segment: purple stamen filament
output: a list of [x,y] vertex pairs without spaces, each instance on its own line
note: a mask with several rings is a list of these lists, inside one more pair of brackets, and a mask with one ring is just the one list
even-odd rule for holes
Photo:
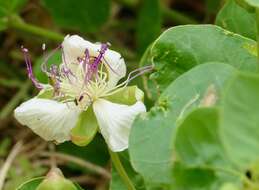
[[94,75],[98,80],[98,66],[101,64],[104,57],[104,55],[108,48],[108,44],[107,43],[105,44],[101,44],[101,48],[98,56],[94,58],[94,61],[91,65],[90,62],[90,57],[88,49],[85,50],[84,63],[85,65],[88,64],[87,73],[86,71],[85,78],[85,83],[88,83],[89,79],[90,81]]
[[39,83],[35,77],[34,76],[32,68],[31,60],[28,51],[29,53],[28,49],[27,49],[23,47],[21,47],[24,57],[27,69],[28,76],[29,78],[35,86],[37,88],[41,90],[42,88],[43,90],[43,85]]

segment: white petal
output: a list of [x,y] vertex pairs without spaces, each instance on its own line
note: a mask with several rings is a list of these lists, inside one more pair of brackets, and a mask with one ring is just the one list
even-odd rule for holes
[[[98,56],[101,47],[101,43],[95,44],[85,40],[79,36],[77,35],[68,36],[70,35],[66,36],[62,44],[65,58],[66,59],[62,62],[66,61],[68,63],[77,63],[77,58],[83,56],[86,49],[88,49],[90,56]],[[107,62],[107,67],[109,74],[109,78],[108,87],[112,87],[116,85],[118,81],[126,75],[126,66],[124,60],[118,52],[111,50],[108,49],[106,52],[104,57]]]
[[[87,48],[88,48],[90,52],[90,49],[96,49],[97,47],[93,46],[95,45],[85,40],[79,36],[77,35],[73,35],[71,36],[67,35],[64,40],[62,44],[63,49],[65,58],[66,59],[62,61],[64,62],[65,61],[70,64],[71,63],[76,63],[78,62],[77,58],[83,56],[86,49]],[[92,50],[90,53],[91,54],[93,54]]]
[[93,103],[93,107],[99,126],[100,130],[106,141],[110,149],[115,152],[122,151],[128,148],[128,142],[130,130],[133,122],[137,115],[141,113],[146,111],[145,105],[140,101],[136,102],[135,104],[130,106],[119,104],[113,103],[103,99],[99,99]]
[[105,55],[105,58],[109,66],[108,67],[109,76],[108,87],[110,87],[110,88],[115,86],[121,78],[125,77],[126,73],[126,65],[123,58],[122,58],[120,54],[114,51],[110,50],[109,49]]
[[47,141],[55,141],[61,143],[65,141],[70,139],[70,131],[76,124],[79,115],[79,111],[74,107],[76,106],[60,103],[52,100],[46,99],[34,98],[25,102],[15,109],[14,114],[16,119],[23,125],[25,125],[32,129],[33,131]]

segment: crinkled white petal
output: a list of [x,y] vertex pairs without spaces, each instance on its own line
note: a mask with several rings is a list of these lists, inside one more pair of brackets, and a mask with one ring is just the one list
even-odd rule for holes
[[63,49],[64,53],[63,62],[72,63],[77,63],[78,61],[78,57],[83,57],[86,49],[87,48],[89,49],[89,53],[92,54],[94,53],[91,50],[95,48],[94,44],[91,43],[85,40],[79,36],[77,35],[73,35],[71,36],[67,35],[64,40],[62,44]]
[[109,79],[108,83],[108,87],[112,88],[112,87],[116,86],[116,85],[121,78],[125,77],[126,73],[126,65],[124,60],[119,53],[116,52],[111,50],[108,50],[105,56],[105,60],[107,61],[108,65]]
[[130,131],[133,122],[137,115],[141,113],[146,111],[145,105],[140,101],[136,102],[135,104],[130,106],[126,105],[119,104],[113,103],[103,99],[99,99],[93,103],[93,109],[96,116],[99,126],[100,130],[110,149],[115,152],[122,151],[128,148],[128,143]]
[[[88,49],[90,56],[98,56],[101,46],[100,42],[95,44],[85,40],[79,36],[77,35],[68,36],[70,35],[66,36],[62,44],[64,55],[65,60],[63,60],[63,62],[70,63],[77,63],[78,56],[79,57],[83,57],[84,55],[85,50]],[[109,73],[109,77],[108,86],[112,87],[116,85],[118,81],[126,75],[126,66],[124,60],[118,52],[111,50],[108,49],[105,53],[104,59],[105,59],[107,67]]]
[[70,131],[76,124],[79,115],[79,111],[74,105],[70,104],[70,105],[62,103],[47,99],[33,98],[23,103],[15,109],[14,114],[15,118],[23,125],[27,126],[38,135],[47,141],[55,141],[61,143],[65,141],[70,140]]

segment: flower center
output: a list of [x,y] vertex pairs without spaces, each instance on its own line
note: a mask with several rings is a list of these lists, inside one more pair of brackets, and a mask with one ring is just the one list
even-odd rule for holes
[[[57,101],[65,103],[68,102],[73,102],[82,110],[86,110],[93,102],[99,98],[109,96],[123,89],[127,86],[129,82],[138,76],[150,71],[153,69],[153,66],[147,66],[131,71],[125,81],[121,83],[114,86],[108,86],[110,72],[112,72],[116,75],[118,75],[112,66],[106,61],[105,56],[106,51],[108,50],[109,44],[101,44],[99,52],[97,56],[90,55],[89,50],[86,48],[82,56],[77,58],[77,61],[74,63],[67,62],[63,49],[61,45],[55,50],[46,57],[41,67],[43,72],[49,77],[49,83],[54,89],[53,99]],[[41,90],[44,89],[44,85],[38,82],[34,76],[32,71],[32,67],[28,51],[28,49],[22,47],[28,72],[28,76],[36,87]],[[58,66],[52,64],[48,69],[47,63],[48,59],[54,54],[56,50],[60,50],[61,49],[62,53],[63,63]]]
[[99,52],[98,56],[91,56],[88,49],[86,49],[83,56],[77,58],[77,63],[67,63],[63,56],[64,63],[61,64],[58,69],[50,67],[50,72],[47,73],[50,78],[52,79],[56,94],[56,98],[63,102],[70,101],[74,101],[80,108],[84,110],[88,108],[94,101],[100,97],[105,96],[109,92],[108,83],[108,67],[110,67],[104,57],[105,53],[108,48],[108,44],[102,44]]

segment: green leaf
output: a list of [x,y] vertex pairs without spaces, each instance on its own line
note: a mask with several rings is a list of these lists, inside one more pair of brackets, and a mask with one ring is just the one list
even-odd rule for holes
[[235,78],[230,84],[226,90],[223,100],[222,105],[220,133],[229,157],[238,167],[242,169],[246,169],[250,167],[252,163],[259,159],[259,132],[258,134],[259,119],[258,114],[259,116],[259,76],[254,74],[239,73]]
[[158,0],[143,0],[142,5],[138,16],[137,31],[136,35],[138,48],[140,54],[142,54],[150,43],[151,43],[157,38],[160,33],[161,29],[161,13],[160,9],[159,2]]
[[234,0],[229,0],[220,11],[217,16],[216,20],[216,24],[230,31],[244,36],[252,39],[256,40],[256,26],[255,15],[256,14],[247,12],[244,8],[240,7]]
[[97,5],[95,0],[76,0],[78,1],[70,0],[42,0],[43,4],[50,13],[56,23],[60,26],[66,29],[73,29],[86,32],[94,32],[101,26],[106,22],[109,16],[110,8],[110,0],[99,0]]
[[236,74],[225,90],[223,95],[222,102],[218,109],[201,108],[197,109],[187,116],[178,128],[176,135],[175,142],[176,151],[179,156],[179,159],[189,166],[195,167],[208,168],[216,172],[225,174],[224,182],[229,182],[236,181],[233,185],[221,185],[222,189],[240,189],[241,186],[248,187],[244,189],[258,189],[259,166],[258,162],[259,158],[259,137],[258,128],[259,124],[258,113],[259,100],[258,102],[259,90],[259,76],[255,74],[241,72]]
[[211,25],[188,25],[184,26],[179,26],[168,29],[157,39],[149,49],[150,52],[146,53],[145,59],[142,59],[141,65],[154,64],[155,68],[155,72],[150,75],[150,80],[146,82],[155,81],[154,85],[158,90],[162,91],[176,78],[196,65],[208,62],[222,62],[233,66],[241,70],[250,71],[255,71],[257,67],[257,63],[256,56],[252,50],[251,52],[251,47],[256,47],[255,41],[248,39],[225,30],[219,27]]
[[98,124],[91,105],[87,110],[81,113],[78,120],[76,125],[71,131],[71,139],[73,143],[79,146],[85,146],[91,142],[95,136],[98,130]]
[[207,165],[207,166],[224,167],[228,167],[229,163],[227,160],[223,147],[220,140],[218,132],[219,122],[219,117],[218,110],[214,108],[199,108],[190,113],[182,123],[178,126],[175,141],[175,147],[178,154],[180,160],[192,167],[197,167]]
[[[213,107],[215,108],[198,108],[191,112],[178,127],[176,132],[175,143],[176,159],[181,161],[184,166],[188,168],[194,168],[202,170],[208,170],[214,174],[215,176],[213,187],[209,188],[208,185],[197,188],[197,189],[219,189],[224,183],[229,182],[240,186],[243,178],[243,171],[239,171],[234,167],[232,162],[229,159],[224,146],[223,146],[221,137],[219,133],[220,114],[219,113],[220,109]],[[197,180],[195,175],[191,175],[189,180],[195,182],[191,187],[195,185],[199,184]]]
[[129,141],[129,150],[132,164],[136,171],[142,175],[148,183],[163,184],[170,184],[171,168],[173,160],[173,144],[174,130],[177,123],[188,113],[199,106],[207,106],[215,104],[220,97],[220,93],[225,83],[233,74],[235,70],[232,66],[220,63],[209,63],[205,64],[201,64],[180,76],[165,90],[159,99],[156,106],[144,117],[137,119],[132,128]]
[[215,173],[211,170],[198,168],[188,168],[184,166],[184,165],[180,163],[176,163],[174,166],[172,174],[173,174],[172,178],[171,189],[169,190],[208,190],[212,189],[212,187],[216,179]]
[[15,190],[35,190],[42,181],[43,181],[44,177],[38,177],[40,178],[35,178],[28,181],[24,183]]

